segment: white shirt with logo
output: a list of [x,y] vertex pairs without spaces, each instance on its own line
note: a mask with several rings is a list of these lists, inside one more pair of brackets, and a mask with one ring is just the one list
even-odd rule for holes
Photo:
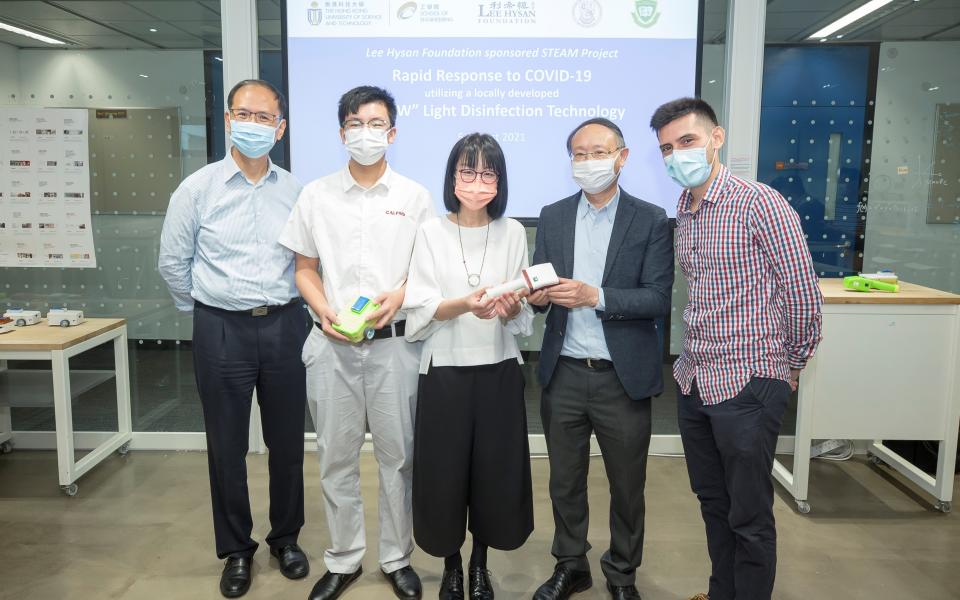
[[[353,304],[359,295],[372,299],[381,293],[396,290],[406,282],[418,226],[435,215],[431,197],[425,187],[393,171],[389,166],[379,180],[368,189],[360,187],[346,166],[339,171],[311,182],[303,188],[279,240],[280,244],[299,254],[320,260],[320,270],[328,303],[336,311]],[[395,316],[396,321],[406,317],[402,311]]]

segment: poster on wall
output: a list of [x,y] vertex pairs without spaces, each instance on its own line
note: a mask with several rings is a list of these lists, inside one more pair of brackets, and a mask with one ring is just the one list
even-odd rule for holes
[[0,267],[61,267],[76,268],[95,267],[96,263],[91,226],[89,157],[88,144],[88,110],[80,109],[4,108],[0,131],[0,245]]

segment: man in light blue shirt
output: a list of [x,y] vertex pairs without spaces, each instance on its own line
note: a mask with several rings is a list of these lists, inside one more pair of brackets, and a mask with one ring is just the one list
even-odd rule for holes
[[575,230],[574,262],[573,279],[587,284],[597,289],[598,302],[594,307],[584,306],[570,309],[561,355],[579,359],[598,359],[611,360],[605,339],[601,321],[597,314],[606,311],[602,283],[608,248],[619,203],[620,191],[618,186],[612,198],[599,208],[590,202],[585,194],[581,194],[577,210],[577,218]]
[[651,397],[662,392],[662,361],[655,321],[669,312],[673,273],[673,249],[670,225],[664,210],[633,196],[618,186],[619,176],[629,153],[618,125],[600,117],[580,124],[567,140],[573,177],[582,191],[543,208],[540,216],[532,264],[552,262],[561,283],[529,295],[530,304],[547,315],[538,374],[543,389],[541,412],[551,469],[550,490],[555,526],[552,553],[557,560],[553,576],[537,589],[533,600],[564,600],[593,586],[589,560],[587,482],[591,432],[597,436],[610,488],[610,545],[599,560],[612,599],[618,600],[640,599],[634,580],[642,559],[645,511],[644,495],[647,453],[651,436]]
[[305,372],[300,353],[310,325],[294,282],[294,254],[277,242],[302,187],[294,177],[271,162],[267,153],[285,132],[285,103],[281,92],[263,80],[244,80],[230,90],[225,120],[233,144],[225,158],[190,175],[172,195],[163,227],[158,266],[179,310],[193,313],[193,353],[195,374],[204,414],[217,555],[226,560],[219,587],[225,597],[240,597],[250,588],[252,559],[258,545],[251,537],[252,525],[245,464],[252,396],[256,388],[266,446],[269,450],[271,532],[265,538],[284,575],[292,580],[304,577],[310,572],[307,558],[296,542],[304,521],[303,440],[306,395]]

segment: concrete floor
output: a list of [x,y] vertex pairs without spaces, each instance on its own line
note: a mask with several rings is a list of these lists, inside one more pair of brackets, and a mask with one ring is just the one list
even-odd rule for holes
[[[0,599],[217,599],[220,564],[214,555],[205,454],[132,452],[127,457],[113,456],[80,480],[80,495],[70,499],[59,494],[55,453],[18,451],[0,457]],[[845,463],[816,462],[812,465],[811,514],[803,517],[793,510],[794,502],[779,489],[775,508],[778,521],[780,562],[775,599],[882,599],[911,600],[960,598],[960,516],[935,513],[927,500],[886,469],[873,467],[858,458]],[[680,599],[705,590],[708,571],[703,529],[694,495],[690,494],[682,458],[651,458],[648,473],[646,557],[638,575],[638,586],[645,600]],[[509,553],[491,551],[489,563],[498,599],[526,599],[553,570],[549,552],[553,528],[547,488],[548,466],[545,460],[533,459],[536,530],[523,549]],[[308,453],[306,471],[307,523],[300,541],[313,563],[310,577],[294,583],[283,578],[264,548],[256,555],[254,583],[247,599],[303,599],[324,570],[321,558],[326,536],[315,456]],[[606,538],[606,483],[600,459],[593,459],[590,486],[594,518],[589,536],[596,548],[590,554],[596,586],[576,600],[606,598],[598,563]],[[266,457],[251,456],[249,465],[256,538],[262,539],[267,530]],[[379,574],[375,550],[364,561],[365,576],[344,596],[345,600],[388,600],[393,595]],[[376,549],[376,471],[372,454],[363,454],[362,469],[370,549]],[[412,561],[424,580],[426,598],[435,598],[443,564],[417,550]]]

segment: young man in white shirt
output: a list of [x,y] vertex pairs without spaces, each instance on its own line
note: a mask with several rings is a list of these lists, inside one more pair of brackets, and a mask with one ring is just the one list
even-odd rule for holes
[[[413,435],[421,345],[405,342],[403,305],[407,274],[417,230],[421,222],[435,216],[431,199],[425,187],[390,170],[384,154],[396,137],[396,104],[387,90],[363,85],[342,95],[338,109],[341,139],[351,156],[346,167],[310,183],[303,189],[279,242],[296,253],[296,284],[313,313],[317,325],[305,343],[302,356],[307,372],[307,397],[317,434],[322,486],[331,544],[324,557],[328,571],[313,588],[309,600],[335,600],[360,576],[365,546],[364,514],[360,488],[359,455],[368,423],[379,468],[380,566],[398,598],[419,599],[422,593],[420,580],[408,563],[413,550],[411,503]],[[334,329],[340,309],[351,307],[362,295],[381,306],[370,318],[375,322],[375,338],[355,345]]]

